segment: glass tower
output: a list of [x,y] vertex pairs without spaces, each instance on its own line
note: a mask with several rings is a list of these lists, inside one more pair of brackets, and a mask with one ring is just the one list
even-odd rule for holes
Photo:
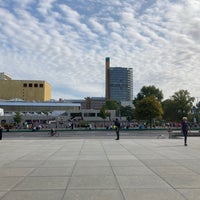
[[110,99],[116,100],[121,102],[122,101],[132,101],[133,99],[133,70],[132,68],[114,67],[110,67],[109,72],[109,87]]

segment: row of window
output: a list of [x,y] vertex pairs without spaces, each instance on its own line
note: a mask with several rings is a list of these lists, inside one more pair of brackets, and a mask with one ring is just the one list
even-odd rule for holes
[[37,84],[39,83],[25,83],[24,82],[23,87],[27,88],[25,87],[32,87],[39,88],[37,87],[42,88],[44,87],[44,84],[43,83]]

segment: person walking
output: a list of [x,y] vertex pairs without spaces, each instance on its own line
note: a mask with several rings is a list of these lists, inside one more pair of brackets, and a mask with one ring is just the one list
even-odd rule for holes
[[187,139],[189,126],[187,121],[187,117],[183,117],[183,119],[181,125],[182,132],[184,136],[184,145],[187,146]]
[[119,133],[120,127],[120,123],[118,119],[117,117],[114,123],[116,131],[116,135],[118,137],[114,140],[119,140]]

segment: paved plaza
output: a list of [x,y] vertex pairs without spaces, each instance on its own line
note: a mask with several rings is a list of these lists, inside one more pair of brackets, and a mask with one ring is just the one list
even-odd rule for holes
[[122,139],[118,141],[109,138],[85,139],[50,137],[37,139],[31,138],[4,138],[0,143],[0,200],[134,200],[196,200],[200,199],[200,138],[188,138],[188,147],[183,146],[183,139]]

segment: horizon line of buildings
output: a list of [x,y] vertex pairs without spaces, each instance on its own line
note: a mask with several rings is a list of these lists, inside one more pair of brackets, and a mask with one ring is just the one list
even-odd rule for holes
[[86,97],[82,99],[63,99],[61,98],[57,101],[52,99],[51,94],[51,85],[44,80],[13,80],[10,76],[3,72],[0,73],[0,101],[10,101],[14,102],[18,101],[31,102],[37,103],[38,102],[49,102],[56,103],[54,102],[71,103],[78,103],[81,105],[81,109],[99,109],[105,104],[106,100],[115,100],[121,103],[121,105],[132,105],[133,97],[133,68],[115,67],[110,67],[110,58],[106,56],[105,61],[105,80],[106,84],[105,91],[105,97]]

